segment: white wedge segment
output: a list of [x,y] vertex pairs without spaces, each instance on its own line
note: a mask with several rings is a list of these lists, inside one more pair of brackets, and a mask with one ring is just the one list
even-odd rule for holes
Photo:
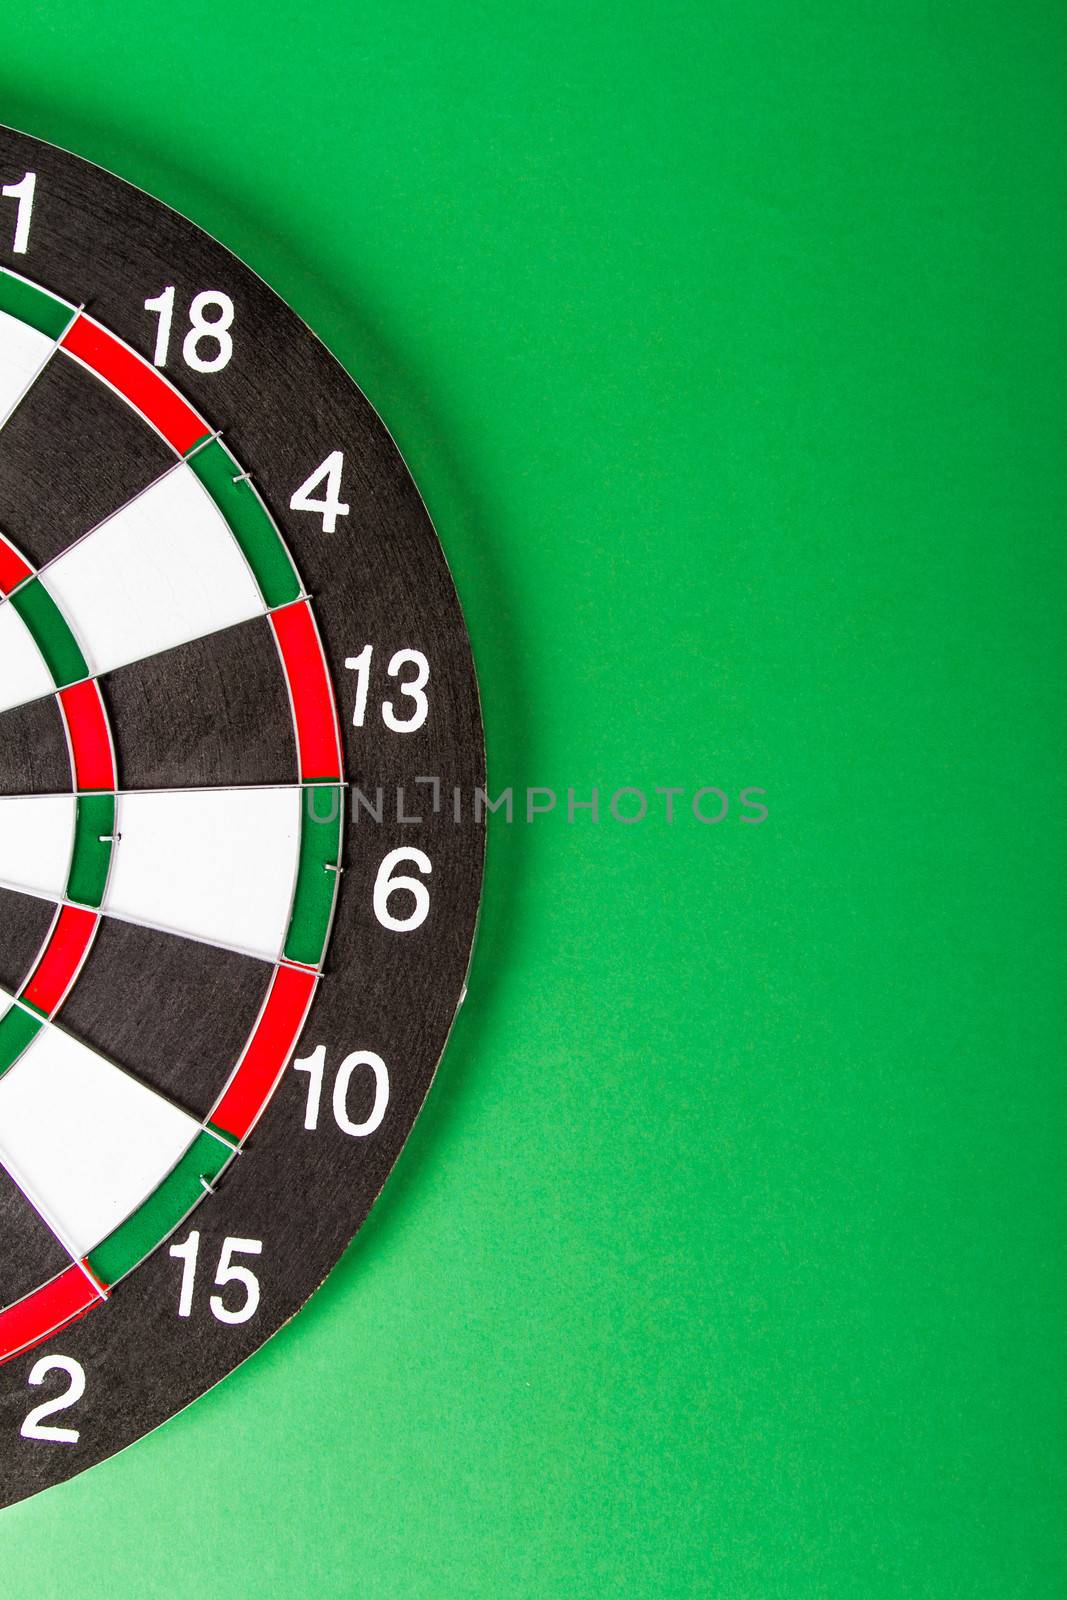
[[183,464],[175,468],[50,564],[41,578],[74,627],[94,673],[102,673],[259,615],[264,611],[258,588],[222,515],[191,469]]
[[114,853],[109,887],[102,909],[108,913],[274,960],[280,955],[287,929],[298,863],[301,805],[300,788],[288,787],[130,793],[119,796],[117,826],[120,838]]
[[17,610],[8,600],[0,604],[0,710],[7,710],[54,692],[55,685],[45,662]]
[[58,1028],[46,1024],[0,1082],[0,1161],[75,1257],[85,1256],[120,1224],[158,1187],[200,1131],[195,1120]]
[[0,796],[0,884],[51,898],[60,898],[64,893],[71,861],[76,804],[73,795],[50,795],[46,796]]
[[25,390],[55,349],[55,342],[46,335],[4,312],[0,312],[0,424],[4,421],[21,398]]

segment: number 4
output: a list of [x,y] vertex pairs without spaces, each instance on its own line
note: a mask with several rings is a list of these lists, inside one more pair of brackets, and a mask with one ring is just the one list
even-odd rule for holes
[[[349,516],[350,506],[340,500],[344,462],[343,451],[335,450],[319,465],[311,475],[294,493],[290,502],[290,509],[322,514],[324,533],[335,533],[338,516]],[[324,498],[313,498],[313,493],[321,484],[326,485]]]

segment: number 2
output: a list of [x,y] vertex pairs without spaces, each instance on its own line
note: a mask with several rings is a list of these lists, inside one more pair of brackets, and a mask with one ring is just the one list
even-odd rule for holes
[[84,1368],[76,1360],[60,1355],[42,1357],[34,1366],[29,1374],[28,1383],[35,1387],[41,1385],[51,1372],[62,1372],[69,1378],[69,1386],[63,1393],[34,1407],[25,1418],[20,1431],[24,1439],[57,1443],[76,1444],[80,1436],[79,1430],[65,1427],[44,1426],[45,1418],[70,1408],[84,1395],[86,1384]]

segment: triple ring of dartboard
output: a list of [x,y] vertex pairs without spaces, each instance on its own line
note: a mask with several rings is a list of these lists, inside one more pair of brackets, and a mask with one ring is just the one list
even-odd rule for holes
[[358,389],[294,314],[229,252],[167,207],[77,157],[0,129],[0,1503],[11,1502],[97,1462],[153,1428],[221,1378],[293,1315],[334,1264],[378,1194],[423,1101],[464,988],[481,882],[483,833],[467,802],[484,780],[481,722],[469,645],[449,572],[419,496],[386,430]]

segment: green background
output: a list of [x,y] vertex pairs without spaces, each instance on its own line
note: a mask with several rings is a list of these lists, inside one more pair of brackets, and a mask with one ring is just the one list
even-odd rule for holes
[[429,1105],[372,1221],[307,1312],[219,1390],[123,1457],[0,1518],[0,1591],[7,1596],[644,1597],[1056,1597],[1065,1592],[1061,619],[1063,594],[1067,22],[1053,3],[635,3],[211,4],[35,5],[9,0],[0,19],[0,118],[98,160],[173,204],[239,252],[324,336],[384,414],[424,490],[459,583],[481,672],[493,785],[765,787],[766,824],[647,821],[493,824],[484,917],[470,993]]

